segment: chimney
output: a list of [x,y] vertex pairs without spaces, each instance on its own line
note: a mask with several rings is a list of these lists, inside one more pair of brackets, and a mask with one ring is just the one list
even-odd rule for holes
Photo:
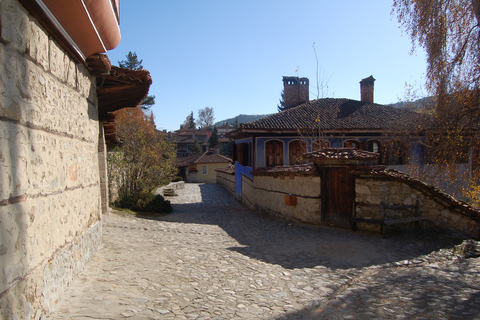
[[361,80],[360,82],[361,96],[361,100],[362,102],[366,102],[373,103],[374,101],[374,83],[375,79],[371,76],[369,77]]
[[301,104],[309,101],[309,82],[308,78],[289,77],[283,76],[284,92],[284,101],[285,109],[291,108]]

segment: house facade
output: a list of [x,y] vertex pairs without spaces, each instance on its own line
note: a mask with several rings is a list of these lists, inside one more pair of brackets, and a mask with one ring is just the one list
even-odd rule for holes
[[[363,79],[361,83],[362,98],[360,101],[348,99],[336,99],[330,98],[308,101],[308,81],[291,77],[284,77],[284,90],[286,110],[249,123],[241,124],[239,128],[229,133],[229,136],[235,140],[235,150],[234,159],[238,162],[239,171],[246,171],[264,167],[285,166],[299,164],[308,162],[301,156],[305,153],[320,150],[326,148],[355,148],[380,153],[380,164],[391,165],[404,165],[409,161],[419,161],[422,157],[420,145],[406,145],[397,139],[395,128],[408,125],[413,127],[425,117],[421,115],[410,111],[373,103],[373,77]],[[296,93],[293,98],[289,98],[290,91]]]
[[[177,158],[186,158],[192,156],[192,147],[196,139],[204,153],[209,149],[209,145],[208,141],[212,133],[213,127],[208,128],[203,128],[199,129],[191,128],[192,129],[182,128],[169,134],[170,140],[177,146]],[[217,130],[219,138],[221,153],[225,155],[231,155],[232,143],[230,139],[226,137],[226,134],[234,129],[233,127],[225,124],[216,128]]]
[[[421,132],[416,128],[424,128],[430,119],[428,116],[402,109],[373,103],[373,76],[360,81],[361,100],[327,98],[309,101],[305,93],[309,82],[293,77],[284,77],[285,110],[249,123],[244,123],[228,135],[235,140],[234,156],[235,166],[217,170],[217,182],[231,192],[244,204],[254,209],[302,222],[343,227],[349,227],[354,220],[369,221],[359,223],[359,229],[373,231],[381,225],[381,202],[400,207],[411,205],[418,200],[420,204],[420,211],[432,226],[455,230],[476,238],[480,236],[480,215],[478,211],[427,184],[391,169],[405,169],[412,165],[423,165],[426,158],[423,151]],[[288,93],[294,91],[294,97],[289,100]]]
[[[379,153],[379,164],[411,174],[452,193],[458,193],[462,188],[466,180],[458,181],[453,184],[445,177],[438,173],[442,169],[434,164],[429,163],[429,156],[422,142],[426,139],[418,129],[427,127],[430,120],[429,116],[404,109],[373,103],[375,78],[371,76],[360,81],[360,100],[326,98],[309,101],[305,93],[308,89],[308,81],[293,77],[284,77],[285,110],[252,122],[241,124],[239,128],[229,133],[229,137],[235,140],[235,145],[233,158],[237,161],[238,171],[248,175],[252,169],[267,167],[295,165],[309,162],[301,156],[306,153],[321,150],[325,148],[352,148]],[[458,176],[465,175],[474,170],[474,157],[469,157],[456,166]],[[293,98],[288,98],[289,92],[293,92]],[[474,154],[473,149],[469,154]]]
[[[108,123],[108,113],[120,108],[134,106],[147,94],[151,79],[147,73],[133,73],[125,77],[122,71],[113,69],[107,56],[99,53],[115,48],[120,39],[118,16],[118,1],[105,0],[87,1],[22,0],[1,0],[0,5],[0,154],[0,319],[44,319],[75,277],[102,245],[102,215],[108,211],[108,199],[104,121]],[[134,88],[129,94],[118,89],[126,84]]]
[[183,177],[185,182],[212,183],[216,183],[216,174],[215,169],[224,168],[231,164],[232,160],[231,159],[219,154],[218,149],[213,149],[208,151],[199,153],[184,159],[180,159],[175,166],[179,169],[179,175]]

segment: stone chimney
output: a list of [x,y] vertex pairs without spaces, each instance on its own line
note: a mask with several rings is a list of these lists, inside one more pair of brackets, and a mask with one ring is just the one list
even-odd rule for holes
[[374,83],[375,79],[371,75],[370,77],[363,79],[360,82],[361,96],[361,101],[364,102],[374,103]]
[[283,76],[284,90],[284,99],[285,109],[291,108],[301,104],[309,101],[309,82],[308,78],[289,77]]

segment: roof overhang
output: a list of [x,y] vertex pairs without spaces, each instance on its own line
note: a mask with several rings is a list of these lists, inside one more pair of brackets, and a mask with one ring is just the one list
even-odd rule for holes
[[99,109],[99,117],[101,118],[109,113],[123,108],[134,107],[138,106],[147,95],[151,84],[152,84],[152,79],[148,70],[135,70],[120,68],[115,66],[111,66],[110,73],[97,77],[97,93]]
[[123,108],[134,107],[138,106],[147,95],[152,81],[152,79],[148,70],[134,70],[121,68],[111,65],[107,55],[103,54],[95,54],[86,59],[86,64],[91,73],[96,77],[96,81],[98,104],[98,115],[104,126],[104,132],[107,143],[117,143],[117,133],[114,114],[112,112]]
[[[267,135],[271,134],[280,135],[301,136],[304,135],[308,136],[312,136],[312,133],[319,133],[313,129],[252,129],[240,128],[226,134],[227,137],[234,139],[241,139],[252,136],[257,135]],[[366,134],[381,135],[387,133],[388,131],[384,129],[372,128],[361,128],[359,129],[345,129],[323,130],[321,131],[322,135],[342,135],[351,133],[356,135],[359,134]]]
[[91,55],[97,53],[103,53],[116,47],[119,43],[121,38],[119,24],[119,0],[18,0],[42,26],[73,58],[79,62],[83,62]]

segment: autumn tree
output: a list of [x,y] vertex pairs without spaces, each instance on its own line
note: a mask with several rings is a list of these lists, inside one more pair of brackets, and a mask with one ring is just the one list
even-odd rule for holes
[[108,155],[108,165],[109,183],[118,190],[118,198],[115,203],[122,207],[136,208],[141,210],[154,199],[153,191],[160,186],[169,183],[176,173],[174,163],[176,159],[175,148],[173,144],[169,142],[165,133],[156,130],[153,114],[146,114],[140,107],[123,109],[116,111],[115,116],[118,138],[120,142]]
[[[479,146],[478,124],[480,119],[480,49],[479,45],[480,37],[480,0],[394,0],[393,11],[403,28],[411,38],[414,51],[417,45],[425,49],[427,57],[427,79],[426,88],[431,95],[435,97],[435,102],[430,110],[421,110],[433,117],[430,125],[424,128],[425,134],[424,147],[428,154],[431,162],[441,165],[441,169],[452,171],[448,174],[452,180],[459,179],[455,174],[456,164],[463,162],[469,157],[469,153]],[[475,188],[475,174],[474,179],[470,180]],[[468,181],[470,177],[460,177]]]
[[200,128],[207,128],[213,126],[214,122],[214,112],[213,108],[207,107],[198,110],[198,114],[197,123]]
[[[119,67],[124,68],[135,70],[143,70],[143,68],[142,64],[143,60],[139,60],[137,55],[135,51],[133,54],[130,50],[129,52],[126,56],[125,60],[118,61],[118,63]],[[141,109],[147,110],[151,108],[155,103],[155,96],[153,95],[148,95],[139,105],[143,108]]]

